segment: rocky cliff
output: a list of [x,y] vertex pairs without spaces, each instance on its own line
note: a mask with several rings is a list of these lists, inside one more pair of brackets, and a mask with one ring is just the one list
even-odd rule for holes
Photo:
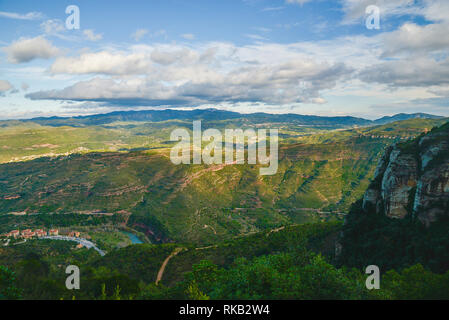
[[374,211],[382,213],[391,218],[397,218],[401,219],[410,214],[417,218],[426,225],[436,221],[443,215],[449,216],[449,122],[442,126],[409,142],[397,144],[388,148],[380,161],[376,170],[374,179],[364,195],[363,202],[363,211]]

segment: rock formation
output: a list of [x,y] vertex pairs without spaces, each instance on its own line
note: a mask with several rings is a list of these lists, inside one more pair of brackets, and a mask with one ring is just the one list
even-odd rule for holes
[[449,123],[438,128],[409,142],[397,144],[388,148],[379,163],[373,181],[367,190],[363,199],[363,210],[368,211],[374,211],[382,213],[391,218],[397,218],[401,219],[411,214],[427,225],[438,220],[441,216],[449,216]]

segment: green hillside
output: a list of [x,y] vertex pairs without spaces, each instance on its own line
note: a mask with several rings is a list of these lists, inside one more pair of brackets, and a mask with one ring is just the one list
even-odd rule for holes
[[[2,143],[18,144],[10,151],[37,152],[25,149],[22,145],[59,144],[62,149],[56,153],[82,145],[100,149],[115,139],[128,143],[122,152],[83,152],[51,157],[38,157],[33,160],[0,164],[0,213],[6,214],[14,212],[41,213],[111,213],[117,216],[116,221],[124,221],[127,226],[144,233],[154,241],[189,241],[199,243],[210,243],[242,234],[246,234],[290,224],[340,219],[354,201],[361,197],[373,175],[378,159],[387,145],[409,138],[444,120],[417,119],[374,127],[312,134],[302,131],[281,140],[278,173],[272,176],[259,176],[258,165],[235,165],[225,166],[187,165],[175,166],[169,161],[166,140],[175,122],[147,123],[136,125],[117,123],[108,127],[42,127],[37,125],[27,128],[12,126],[3,128]],[[129,152],[133,144],[143,143],[153,150]],[[13,216],[11,222],[22,220],[21,216]],[[176,122],[177,125],[188,127],[188,122]],[[204,127],[210,127],[211,123],[205,122]]]
[[295,222],[318,221],[326,218],[318,211],[342,211],[355,199],[361,196],[372,175],[376,160],[384,144],[368,140],[360,143],[342,143],[329,145],[296,145],[281,147],[280,163],[277,175],[263,177],[258,175],[258,166],[244,165],[222,166],[174,166],[166,156],[158,153],[139,152],[123,153],[96,153],[76,154],[55,158],[41,158],[30,161],[0,165],[0,189],[3,196],[0,202],[0,209],[3,214],[14,212],[41,213],[68,213],[101,212],[120,214],[132,214],[127,224],[149,234],[155,233],[157,239],[205,242],[217,240],[244,233],[254,232]]
[[[73,249],[73,244],[54,241],[30,241],[21,246],[0,248],[0,275],[8,281],[7,293],[8,298],[43,299],[99,299],[188,299],[192,300],[219,299],[448,299],[449,273],[441,274],[432,273],[418,264],[401,270],[384,270],[381,290],[366,290],[364,270],[335,266],[333,262],[335,242],[341,229],[341,223],[319,223],[275,229],[218,243],[214,246],[202,247],[187,244],[137,245],[114,251],[102,258],[87,249]],[[81,288],[75,292],[66,290],[64,286],[65,275],[64,266],[68,264],[77,264],[82,271]]]
[[[442,123],[442,119],[413,119],[379,126],[334,130],[287,126],[282,129],[278,173],[272,176],[259,176],[259,165],[173,165],[169,159],[166,136],[174,126],[190,127],[187,121],[151,123],[115,123],[104,126],[70,127],[12,124],[1,129],[17,131],[2,143],[42,144],[44,139],[71,148],[75,133],[91,143],[95,137],[99,148],[51,156],[39,155],[35,158],[0,164],[0,233],[27,228],[58,228],[63,234],[76,229],[108,253],[103,258],[92,250],[76,248],[73,242],[43,240],[15,241],[0,249],[0,276],[11,278],[11,271],[17,276],[10,297],[58,299],[72,299],[74,294],[64,288],[64,265],[79,264],[83,273],[82,290],[76,293],[76,299],[375,299],[447,299],[448,275],[444,260],[444,248],[433,244],[444,238],[445,229],[437,226],[427,230],[407,220],[390,223],[386,218],[366,216],[356,219],[357,201],[346,225],[341,224],[352,203],[361,198],[371,181],[378,161],[386,146],[402,141],[409,145],[412,138]],[[374,262],[382,265],[382,290],[366,291],[363,266]],[[116,139],[125,142],[120,151],[109,151],[103,146]],[[147,243],[133,245],[123,231],[131,231]],[[389,257],[399,251],[389,245],[391,240],[405,245],[400,256]],[[336,246],[342,240],[346,250],[336,257]],[[133,143],[144,143],[143,150],[132,150]],[[392,235],[392,239],[372,240],[386,235]],[[25,148],[19,144],[10,156]],[[431,258],[422,253],[431,252]],[[73,131],[66,136],[64,130]]]

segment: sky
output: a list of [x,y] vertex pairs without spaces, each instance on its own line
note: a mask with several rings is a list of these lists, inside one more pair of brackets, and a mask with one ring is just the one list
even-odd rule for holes
[[[245,113],[254,112],[308,114],[326,116],[348,115],[373,119],[398,113],[425,112],[449,117],[449,0],[136,0],[120,1],[90,0],[82,1],[44,1],[0,0],[0,119],[31,118],[41,116],[69,116],[102,113],[118,110],[215,108]],[[67,7],[75,5],[79,10],[79,28],[73,28],[73,11],[66,12]],[[376,12],[366,8],[379,8],[379,28],[372,28]]]

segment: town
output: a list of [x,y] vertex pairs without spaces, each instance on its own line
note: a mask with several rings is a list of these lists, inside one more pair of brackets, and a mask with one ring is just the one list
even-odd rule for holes
[[18,239],[18,238],[27,239],[31,239],[35,237],[39,237],[38,238],[49,235],[57,235],[59,234],[59,230],[55,229],[51,229],[47,232],[42,229],[37,229],[33,231],[30,229],[25,229],[27,230],[22,230],[20,233],[20,230],[13,230],[8,233],[2,235],[2,237]]
[[[59,234],[59,230],[57,229],[50,229],[48,232],[42,229],[36,229],[33,231],[30,229],[26,229],[21,231],[19,230],[13,230],[8,233],[0,235],[0,237],[17,239],[19,238],[26,239],[39,238],[47,236],[58,236]],[[74,231],[70,232],[69,232],[68,236],[70,237],[79,238],[80,236],[80,232]]]
[[[89,249],[92,248],[98,252],[101,256],[105,256],[105,252],[97,247],[95,244],[87,239],[81,238],[81,233],[77,231],[71,231],[64,235],[60,234],[59,229],[52,229],[48,230],[48,232],[43,229],[36,229],[33,231],[30,229],[21,230],[13,230],[8,233],[0,235],[0,238],[6,239],[4,246],[8,246],[12,239],[22,239],[23,241],[19,243],[25,242],[30,239],[45,239],[52,240],[73,241],[78,243],[76,246],[77,249],[85,248]],[[86,238],[91,238],[87,234]]]

